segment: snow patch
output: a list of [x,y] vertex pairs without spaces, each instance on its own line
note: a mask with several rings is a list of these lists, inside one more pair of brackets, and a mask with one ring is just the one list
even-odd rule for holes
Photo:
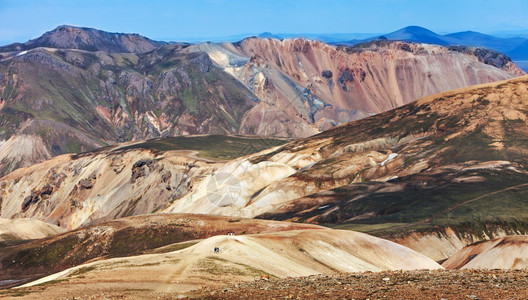
[[392,160],[399,155],[396,153],[390,153],[387,159],[385,159],[382,163],[381,161],[380,165],[383,166],[388,162]]
[[314,105],[318,107],[320,107],[324,105],[324,104],[325,103],[320,100],[316,98],[314,98],[313,101]]
[[399,177],[395,175],[395,176],[390,177],[385,180],[385,181],[389,181],[394,180],[399,178]]

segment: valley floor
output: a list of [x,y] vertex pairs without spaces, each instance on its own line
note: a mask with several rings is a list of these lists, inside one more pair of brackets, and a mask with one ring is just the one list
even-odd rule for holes
[[430,271],[422,270],[420,271],[394,271],[351,273],[325,276],[319,275],[304,277],[292,277],[284,279],[263,279],[246,282],[232,282],[224,287],[207,287],[184,294],[156,291],[145,286],[130,289],[122,290],[117,286],[113,286],[102,283],[77,286],[75,293],[71,288],[67,294],[58,283],[53,283],[21,289],[15,289],[0,291],[0,298],[27,299],[248,299],[249,295],[251,299],[408,299],[528,299],[528,270],[469,270],[465,271],[451,270],[440,270]]

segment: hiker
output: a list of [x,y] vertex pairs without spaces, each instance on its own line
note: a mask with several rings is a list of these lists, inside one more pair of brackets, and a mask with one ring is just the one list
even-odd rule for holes
[[214,249],[214,253],[219,253],[219,247],[215,247]]

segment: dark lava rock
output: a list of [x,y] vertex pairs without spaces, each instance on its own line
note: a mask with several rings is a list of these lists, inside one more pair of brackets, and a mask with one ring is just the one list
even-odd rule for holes
[[354,80],[353,74],[353,71],[349,69],[345,69],[341,74],[341,75],[338,79],[339,83],[344,84],[342,83],[351,82]]
[[79,182],[79,184],[81,187],[81,189],[91,189],[95,183],[97,177],[95,173],[92,173],[90,176],[90,177],[83,179]]
[[163,173],[161,178],[164,183],[165,183],[165,187],[167,190],[171,190],[172,188],[170,184],[171,176],[172,178],[172,173],[170,171],[166,170]]
[[507,63],[511,61],[509,57],[499,52],[487,49],[482,48],[478,48],[463,46],[449,46],[448,49],[452,51],[474,55],[478,58],[479,62],[486,64],[491,65],[495,67],[500,68],[504,67]]
[[148,167],[149,171],[152,171],[154,167],[154,160],[150,159],[145,159],[147,160],[140,160],[135,162],[132,167],[132,171],[131,182],[135,182],[138,178],[146,176],[146,168],[144,167]]
[[26,212],[32,204],[36,203],[42,199],[42,198],[46,198],[50,195],[51,195],[53,191],[53,187],[51,185],[47,184],[44,186],[39,190],[33,190],[30,196],[27,196],[24,200],[22,204],[22,212]]
[[401,50],[408,52],[412,52],[412,50],[408,44],[402,44],[400,48],[401,48]]
[[93,180],[90,178],[84,178],[86,179],[82,179],[79,183],[82,189],[91,189],[93,186]]
[[41,196],[46,195],[51,195],[53,191],[53,187],[51,185],[47,184],[45,186],[44,185],[40,191],[40,194]]
[[34,192],[29,196],[27,196],[24,200],[22,204],[22,211],[25,212],[27,211],[32,204],[37,203],[40,199],[38,195]]
[[213,66],[213,64],[211,60],[208,55],[209,54],[203,53],[197,53],[195,57],[192,57],[189,59],[189,63],[195,66],[200,72],[205,73],[209,72]]
[[332,78],[333,74],[330,70],[323,70],[322,72],[322,76],[325,78],[330,79],[328,78]]
[[134,163],[132,168],[133,170],[139,168],[140,168],[146,165],[150,167],[152,167],[152,166],[154,162],[152,159],[147,159],[145,160],[141,160]]

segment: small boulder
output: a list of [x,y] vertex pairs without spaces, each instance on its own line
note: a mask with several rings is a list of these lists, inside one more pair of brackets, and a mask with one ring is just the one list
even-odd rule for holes
[[92,188],[94,184],[94,180],[91,178],[85,178],[80,181],[79,184],[82,190],[83,189],[90,189]]

